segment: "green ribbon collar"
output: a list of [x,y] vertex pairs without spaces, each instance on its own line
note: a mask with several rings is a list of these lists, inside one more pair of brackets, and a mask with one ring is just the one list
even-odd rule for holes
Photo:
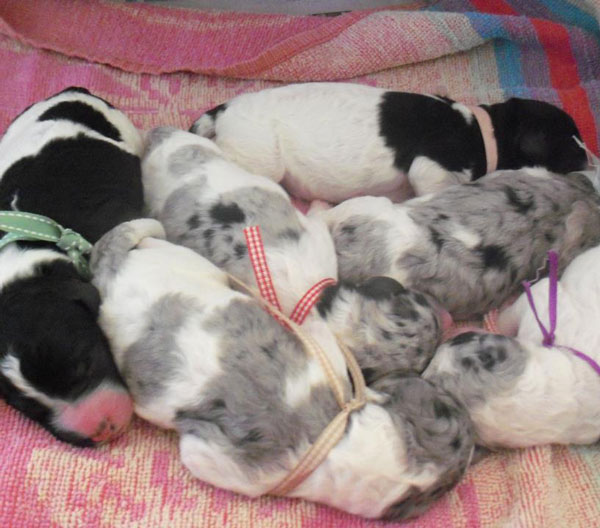
[[40,215],[17,211],[0,211],[0,230],[5,231],[6,235],[0,239],[0,249],[9,244],[18,241],[43,241],[55,243],[58,248],[65,252],[80,274],[87,279],[91,278],[91,274],[86,256],[92,251],[92,245],[79,234],[72,230],[61,226],[50,218]]

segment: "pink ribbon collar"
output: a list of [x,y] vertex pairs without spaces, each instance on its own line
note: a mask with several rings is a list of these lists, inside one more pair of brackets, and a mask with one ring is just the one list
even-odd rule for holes
[[478,123],[484,144],[487,168],[487,173],[493,172],[497,169],[498,159],[498,155],[497,142],[495,136],[494,130],[490,116],[487,111],[479,106],[466,106],[473,114]]

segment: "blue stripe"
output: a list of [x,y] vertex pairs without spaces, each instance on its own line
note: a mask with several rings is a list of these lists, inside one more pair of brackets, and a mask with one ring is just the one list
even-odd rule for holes
[[521,52],[518,45],[511,41],[511,37],[503,26],[502,21],[502,17],[496,15],[482,14],[474,12],[463,13],[469,20],[474,29],[485,39],[494,39],[494,47],[500,86],[504,91],[507,96],[529,97],[530,93],[526,85],[522,69]]
[[536,0],[541,4],[551,11],[565,23],[571,25],[580,27],[594,34],[600,41],[600,27],[597,20],[591,15],[583,11],[576,6],[564,0]]

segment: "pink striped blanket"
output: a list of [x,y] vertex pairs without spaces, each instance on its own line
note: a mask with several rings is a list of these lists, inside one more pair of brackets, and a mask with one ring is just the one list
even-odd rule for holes
[[[0,5],[0,131],[26,106],[70,85],[83,85],[123,109],[142,130],[163,124],[187,128],[201,112],[237,94],[287,82],[340,79],[414,92],[440,92],[467,103],[495,102],[513,95],[542,99],[561,106],[573,114],[587,144],[597,154],[600,138],[600,32],[593,3],[580,0],[448,0],[416,2],[403,7],[352,12],[333,17],[317,17],[207,12],[153,7],[142,4],[87,0],[4,0]],[[93,450],[76,449],[58,442],[0,401],[0,527],[171,527],[359,528],[384,526],[308,502],[268,497],[251,500],[192,479],[178,460],[176,435],[135,420],[129,432],[109,445]],[[494,453],[469,469],[462,482],[419,519],[391,526],[466,528],[491,527],[600,527],[600,447],[594,445],[582,447],[550,446]]]

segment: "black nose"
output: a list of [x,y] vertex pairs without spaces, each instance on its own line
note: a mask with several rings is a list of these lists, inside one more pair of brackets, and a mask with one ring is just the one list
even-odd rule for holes
[[405,293],[407,290],[397,281],[389,277],[373,277],[363,282],[357,287],[357,291],[366,297],[368,297],[376,300],[383,299],[389,299],[395,296]]

